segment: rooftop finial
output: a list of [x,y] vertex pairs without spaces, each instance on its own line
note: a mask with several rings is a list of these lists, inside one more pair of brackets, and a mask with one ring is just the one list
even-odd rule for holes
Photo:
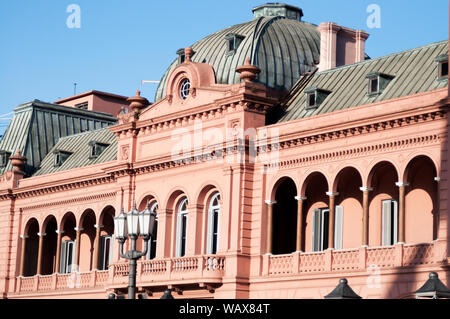
[[193,49],[191,47],[187,47],[186,49],[185,47],[185,62],[191,62],[191,57],[193,54]]
[[256,77],[261,71],[262,70],[258,67],[253,65],[251,65],[251,61],[249,57],[247,57],[245,61],[245,65],[237,67],[236,72],[240,73],[240,78],[244,80],[245,82],[249,82],[253,81]]
[[132,109],[136,116],[137,115],[138,115],[142,109],[150,105],[150,102],[145,98],[140,96],[140,92],[139,88],[136,92],[136,95],[137,96],[128,98],[127,100],[130,104],[130,109]]

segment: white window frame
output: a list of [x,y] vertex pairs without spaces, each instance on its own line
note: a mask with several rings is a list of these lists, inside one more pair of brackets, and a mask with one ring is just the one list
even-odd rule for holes
[[[99,266],[99,270],[107,270],[112,260],[113,246],[113,240],[112,235],[106,235],[100,237],[100,245]],[[109,246],[108,255],[106,255],[106,249],[108,242],[109,240]]]
[[343,206],[336,206],[335,209],[335,229],[334,236],[335,234],[334,243],[334,249],[337,250],[342,250],[343,248],[343,233],[344,229],[343,228],[344,210]]
[[[187,233],[188,215],[188,208],[187,210],[188,201],[185,196],[178,205],[177,222],[176,246],[176,257],[183,257],[186,252]],[[182,210],[184,205],[186,205],[186,209]],[[183,233],[185,234],[183,239]]]
[[[150,239],[148,242],[148,250],[147,254],[145,258],[148,260],[154,259],[156,256],[157,238],[158,220],[157,211],[159,207],[157,202],[155,201],[150,207],[150,212],[156,214],[155,223],[155,233],[153,237],[150,237]],[[154,249],[152,249],[152,245],[154,242]],[[152,257],[152,254],[154,254],[154,257]]]
[[328,213],[329,218],[329,208],[323,208],[321,209],[317,209],[313,210],[312,221],[312,235],[311,239],[312,249],[313,252],[319,252],[324,250],[325,243],[324,236],[325,232],[328,232],[329,220],[326,224],[324,216]]
[[[219,236],[220,222],[219,224],[220,216],[220,193],[217,192],[211,197],[209,206],[208,211],[207,237],[207,249],[206,254],[211,255],[216,254],[218,250],[219,240]],[[217,225],[216,233],[214,233],[214,226]],[[214,203],[217,199],[217,205],[214,205]],[[215,243],[214,241],[215,238]]]
[[[73,270],[72,268],[75,262],[75,240],[66,240],[61,243],[61,247],[60,266],[59,273],[63,274],[67,274],[72,272]],[[69,250],[71,250],[71,254],[68,254]]]
[[387,200],[383,200],[382,203],[382,246],[390,246],[395,245],[398,241],[398,213],[399,215],[398,206],[398,201],[394,199]]

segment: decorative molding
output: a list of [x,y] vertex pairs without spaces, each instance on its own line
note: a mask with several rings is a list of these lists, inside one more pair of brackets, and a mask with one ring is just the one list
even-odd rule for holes
[[326,195],[330,197],[332,196],[336,196],[335,197],[339,196],[339,193],[337,192],[326,192]]
[[96,229],[100,229],[104,228],[104,225],[102,225],[94,224],[94,226]]
[[72,204],[78,202],[90,201],[109,198],[117,196],[117,192],[111,192],[109,193],[100,194],[94,195],[75,198],[71,198],[66,200],[55,201],[51,201],[41,204],[30,206],[23,207],[19,208],[24,211],[34,209],[53,206],[64,205]]
[[435,181],[439,183],[440,181],[441,183],[441,177],[435,177],[434,180]]
[[57,230],[55,231],[57,234],[61,234],[61,235],[65,233],[65,231],[61,230]]
[[360,187],[360,191],[365,192],[369,192],[373,191],[373,188],[372,187],[362,186],[364,187]]
[[26,235],[20,235],[19,237],[22,239],[26,239],[30,237]]
[[46,233],[39,232],[36,234],[40,237],[43,237],[47,235]]
[[84,229],[80,227],[76,227],[73,229],[77,232],[81,232],[85,230]]
[[[430,112],[418,115],[412,115],[397,119],[391,120],[354,127],[321,133],[319,134],[307,136],[299,138],[295,137],[292,138],[288,137],[276,144],[270,144],[258,145],[258,153],[270,151],[275,147],[276,150],[311,144],[333,140],[342,139],[348,137],[354,136],[387,130],[399,127],[411,125],[419,123],[432,121],[438,118],[445,118],[447,112],[440,110],[438,111]],[[414,139],[412,138],[404,141],[410,141]]]
[[397,182],[394,184],[398,187],[406,187],[410,185],[409,183],[405,182]]
[[270,200],[266,200],[265,203],[265,204],[270,205],[278,204],[277,203],[277,201],[273,200],[275,201]]
[[417,147],[418,145],[429,144],[436,144],[441,142],[442,137],[437,134],[406,139],[383,143],[345,149],[339,151],[323,153],[299,158],[275,162],[265,165],[269,168],[276,168],[289,166],[294,167],[300,166],[306,163],[315,163],[323,161],[328,161],[331,159],[354,158],[358,156],[367,156],[371,154],[378,154],[383,151],[402,149],[406,147]]
[[307,197],[305,196],[295,196],[295,200],[299,201],[302,200],[307,200]]

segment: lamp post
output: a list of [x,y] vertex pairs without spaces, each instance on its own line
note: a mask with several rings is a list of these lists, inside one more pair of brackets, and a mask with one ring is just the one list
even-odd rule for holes
[[[153,237],[156,215],[157,214],[151,212],[149,208],[149,203],[147,203],[146,209],[141,212],[138,211],[135,202],[133,208],[129,213],[125,214],[123,208],[120,214],[114,218],[115,236],[120,245],[120,257],[130,260],[129,267],[128,299],[135,299],[136,295],[136,278],[137,260],[146,255],[148,250],[148,242],[152,235]],[[136,241],[140,236],[143,238],[145,247],[143,252],[136,250]],[[125,253],[123,251],[124,244],[128,238],[131,240],[131,249]]]

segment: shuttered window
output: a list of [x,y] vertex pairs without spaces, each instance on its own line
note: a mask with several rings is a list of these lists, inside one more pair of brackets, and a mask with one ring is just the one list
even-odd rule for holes
[[[317,209],[313,210],[312,221],[312,251],[317,252],[325,250],[328,248],[329,230],[329,208],[323,209]],[[334,243],[335,249],[342,249],[343,245],[343,206],[335,206],[335,232]]]
[[177,257],[181,257],[185,255],[186,251],[186,246],[187,224],[187,215],[188,217],[187,205],[188,203],[187,198],[183,198],[185,199],[182,199],[178,207],[177,224],[177,240],[176,255]]
[[75,253],[74,249],[75,245],[75,241],[70,240],[62,242],[61,248],[60,267],[59,272],[63,274],[70,273],[72,272],[74,263],[74,257]]
[[382,201],[382,246],[390,246],[396,244],[398,241],[398,201],[390,199],[392,200],[386,200]]
[[107,270],[111,261],[112,257],[112,247],[113,243],[112,236],[108,235],[106,236],[101,236],[100,239],[100,247],[99,262],[98,264],[99,270]]
[[343,207],[341,206],[336,206],[335,211],[335,232],[334,247],[337,251],[343,249]]
[[219,202],[221,194],[217,193],[212,196],[209,207],[208,211],[207,242],[207,254],[216,254],[218,247],[219,222],[220,205]]

